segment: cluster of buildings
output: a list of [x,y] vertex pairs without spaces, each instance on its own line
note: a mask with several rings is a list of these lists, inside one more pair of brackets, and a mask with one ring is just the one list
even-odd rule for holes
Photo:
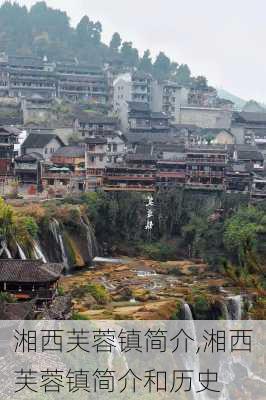
[[[243,191],[256,196],[266,196],[266,177],[264,165],[266,154],[266,114],[263,110],[235,111],[232,102],[219,98],[215,89],[205,86],[183,87],[174,82],[154,80],[151,75],[137,71],[128,71],[122,74],[115,73],[106,67],[102,69],[81,64],[76,60],[65,62],[50,62],[31,58],[9,57],[1,56],[0,61],[0,95],[6,99],[22,99],[24,103],[23,111],[26,116],[43,115],[49,120],[50,105],[53,99],[63,99],[74,106],[67,126],[46,126],[35,123],[5,124],[0,121],[0,177],[2,181],[13,176],[22,186],[33,187],[39,191],[48,190],[68,193],[102,189],[108,191],[134,190],[139,191],[154,191],[158,188],[181,185],[188,189]],[[100,104],[106,108],[95,111],[91,106]]]
[[19,97],[29,98],[35,95],[40,96],[45,99],[61,98],[66,100],[73,101],[89,100],[108,105],[109,94],[108,73],[98,67],[81,64],[76,60],[70,60],[62,62],[50,62],[46,59],[41,59],[30,57],[8,56],[3,53],[0,57],[0,96]]

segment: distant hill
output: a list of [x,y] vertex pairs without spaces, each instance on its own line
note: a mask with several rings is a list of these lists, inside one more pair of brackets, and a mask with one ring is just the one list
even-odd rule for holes
[[247,101],[235,95],[224,89],[218,88],[217,87],[217,92],[219,97],[229,100],[233,102],[234,102],[235,106],[236,109],[245,111],[250,112],[266,112],[266,108],[265,104],[260,103],[255,101],[256,100],[251,100]]
[[225,99],[232,101],[237,109],[242,109],[245,105],[247,101],[237,96],[236,96],[228,91],[227,91],[224,89],[217,88],[218,96]]

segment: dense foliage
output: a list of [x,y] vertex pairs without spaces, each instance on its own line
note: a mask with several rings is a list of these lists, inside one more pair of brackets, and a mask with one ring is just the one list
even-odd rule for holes
[[87,206],[88,217],[95,226],[96,236],[100,243],[107,243],[110,248],[122,252],[126,251],[130,254],[134,251],[140,251],[151,258],[164,260],[176,257],[198,257],[202,258],[214,267],[232,263],[240,266],[255,269],[266,254],[265,240],[266,228],[266,216],[264,202],[257,206],[249,206],[247,196],[241,195],[200,193],[176,188],[157,192],[154,196],[154,225],[151,236],[145,229],[147,219],[146,200],[147,195],[138,193],[88,193],[83,196],[82,200]]
[[36,236],[38,231],[38,227],[36,222],[34,218],[30,216],[18,212],[11,206],[6,204],[0,196],[0,234],[1,238],[7,242],[13,241],[17,241],[23,244],[27,244],[33,240]]
[[192,78],[189,67],[185,64],[179,64],[173,61],[161,51],[153,62],[150,51],[146,50],[142,57],[131,41],[123,41],[119,33],[115,32],[112,37],[109,45],[102,42],[102,24],[98,21],[94,22],[86,14],[74,29],[71,25],[69,16],[64,12],[47,6],[44,1],[37,2],[29,10],[15,2],[5,1],[0,8],[0,51],[12,54],[27,56],[33,55],[42,57],[46,56],[50,59],[70,59],[75,57],[84,62],[92,64],[102,65],[107,62],[111,63],[120,70],[134,67],[144,72],[151,73],[158,79],[172,79],[183,85],[207,85],[206,79],[202,77]]

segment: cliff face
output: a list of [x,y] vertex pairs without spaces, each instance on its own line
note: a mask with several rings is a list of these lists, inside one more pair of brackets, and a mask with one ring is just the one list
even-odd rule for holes
[[74,268],[87,266],[91,264],[92,260],[98,253],[98,246],[93,229],[86,215],[83,211],[82,207],[71,206],[63,207],[51,207],[36,205],[32,205],[19,208],[19,212],[31,217],[37,222],[38,230],[36,235],[32,235],[27,241],[22,241],[18,238],[9,240],[2,244],[3,249],[3,253],[2,257],[15,258],[37,258],[41,259],[45,262],[63,262],[66,272]]

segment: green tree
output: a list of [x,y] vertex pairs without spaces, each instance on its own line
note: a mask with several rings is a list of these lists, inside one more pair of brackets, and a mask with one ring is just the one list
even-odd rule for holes
[[121,35],[120,37],[119,33],[115,32],[113,35],[109,45],[110,50],[115,53],[118,53],[122,43]]
[[120,53],[121,53],[121,55],[123,62],[126,66],[133,67],[138,65],[139,59],[138,50],[135,48],[133,48],[133,43],[131,42],[123,42]]
[[170,77],[171,69],[171,62],[169,58],[162,52],[160,52],[155,61],[153,65],[153,73],[156,79],[160,80],[164,79],[168,79]]
[[248,254],[255,253],[258,245],[259,235],[266,232],[266,217],[265,213],[252,206],[253,207],[242,207],[230,218],[226,221],[225,225],[224,240],[225,246],[231,256],[237,261],[240,266],[247,266],[248,259],[247,258]]
[[143,55],[143,56],[140,60],[139,65],[139,69],[144,72],[152,74],[152,60],[150,50],[146,50]]
[[175,79],[180,85],[189,86],[191,82],[191,72],[187,64],[181,64],[178,69]]

